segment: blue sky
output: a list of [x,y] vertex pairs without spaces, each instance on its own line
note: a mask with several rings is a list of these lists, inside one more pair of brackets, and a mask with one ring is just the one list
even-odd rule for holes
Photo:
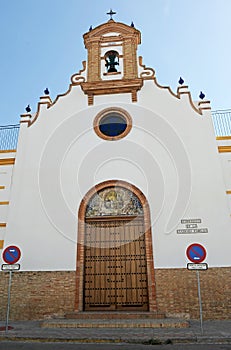
[[211,101],[213,110],[231,108],[231,66],[230,62],[231,54],[231,23],[230,19],[231,11],[231,0],[119,0],[115,1],[97,0],[80,1],[73,0],[0,0],[0,29],[1,41],[0,72],[1,82],[0,125],[19,123],[20,114],[24,113],[26,105],[31,104],[32,112],[36,111],[37,103],[45,88],[49,88],[52,100],[59,94],[63,93],[68,89],[71,75],[83,67],[81,62],[86,59],[86,51],[83,44],[82,35],[87,32],[90,25],[94,27],[107,21],[109,17],[105,14],[111,8],[118,13],[113,18],[119,22],[129,24],[133,21],[136,28],[140,30],[142,35],[142,43],[139,48],[138,54],[143,56],[144,64],[155,69],[158,82],[163,85],[167,85],[176,90],[178,80],[181,75],[191,91],[193,99],[197,100],[201,89]]

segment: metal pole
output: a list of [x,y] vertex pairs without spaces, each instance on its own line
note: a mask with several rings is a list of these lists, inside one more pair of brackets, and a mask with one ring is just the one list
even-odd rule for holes
[[201,294],[200,281],[200,277],[199,270],[196,271],[197,275],[198,291],[199,306],[200,312],[200,321],[201,333],[203,336],[203,314],[202,305]]
[[11,288],[12,276],[12,272],[10,269],[9,273],[9,277],[8,292],[8,298],[7,307],[6,322],[5,331],[7,335],[8,332],[9,316],[10,310],[10,300]]

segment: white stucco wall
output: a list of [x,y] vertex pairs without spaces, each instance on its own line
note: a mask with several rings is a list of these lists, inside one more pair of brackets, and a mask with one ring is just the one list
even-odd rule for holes
[[[10,204],[12,179],[14,166],[13,164],[9,164],[5,165],[1,165],[0,168],[0,202],[2,203],[0,206],[0,223],[4,225],[8,224],[7,223]],[[3,163],[6,159],[14,160],[16,155],[16,151],[0,151],[0,158]],[[6,234],[6,227],[5,227],[1,225],[0,230],[0,240],[3,242]]]
[[[228,241],[230,230],[230,219],[225,190],[226,191],[210,114],[206,111],[202,116],[193,111],[186,94],[179,100],[166,90],[158,88],[153,81],[146,81],[138,96],[138,103],[132,103],[130,94],[98,96],[95,97],[93,106],[87,106],[87,99],[79,86],[75,86],[69,94],[59,99],[57,103],[48,109],[44,105],[38,118],[32,126],[21,124],[20,134],[14,171],[12,191],[5,246],[11,244],[18,245],[22,249],[21,270],[76,270],[77,215],[80,203],[87,191],[100,182],[112,179],[124,180],[138,187],[148,199],[151,213],[154,259],[155,267],[186,267],[187,259],[184,253],[188,245],[195,242],[203,244],[206,248],[208,253],[206,261],[210,266],[231,266]],[[93,130],[93,121],[98,112],[105,108],[119,106],[131,114],[133,125],[131,131],[125,138],[118,141],[106,141],[99,138]],[[180,223],[182,219],[201,219],[198,228],[207,228],[209,233],[179,234],[176,230],[185,229],[185,224]]]

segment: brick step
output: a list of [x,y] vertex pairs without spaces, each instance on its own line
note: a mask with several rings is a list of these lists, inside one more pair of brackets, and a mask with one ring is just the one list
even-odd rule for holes
[[179,319],[170,319],[164,318],[166,319],[112,319],[108,320],[104,319],[56,319],[43,321],[41,325],[42,328],[189,328],[189,322],[185,320]]
[[108,312],[74,312],[66,314],[65,317],[67,319],[118,319],[162,319],[166,318],[164,313],[150,312],[110,312],[106,311]]

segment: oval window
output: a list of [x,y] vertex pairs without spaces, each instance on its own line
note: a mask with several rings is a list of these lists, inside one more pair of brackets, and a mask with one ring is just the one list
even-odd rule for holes
[[96,117],[94,123],[94,127],[95,131],[99,137],[100,137],[107,140],[115,140],[120,139],[126,136],[130,130],[131,128],[131,121],[132,121],[130,116],[127,112],[120,108],[109,108],[100,112]]

